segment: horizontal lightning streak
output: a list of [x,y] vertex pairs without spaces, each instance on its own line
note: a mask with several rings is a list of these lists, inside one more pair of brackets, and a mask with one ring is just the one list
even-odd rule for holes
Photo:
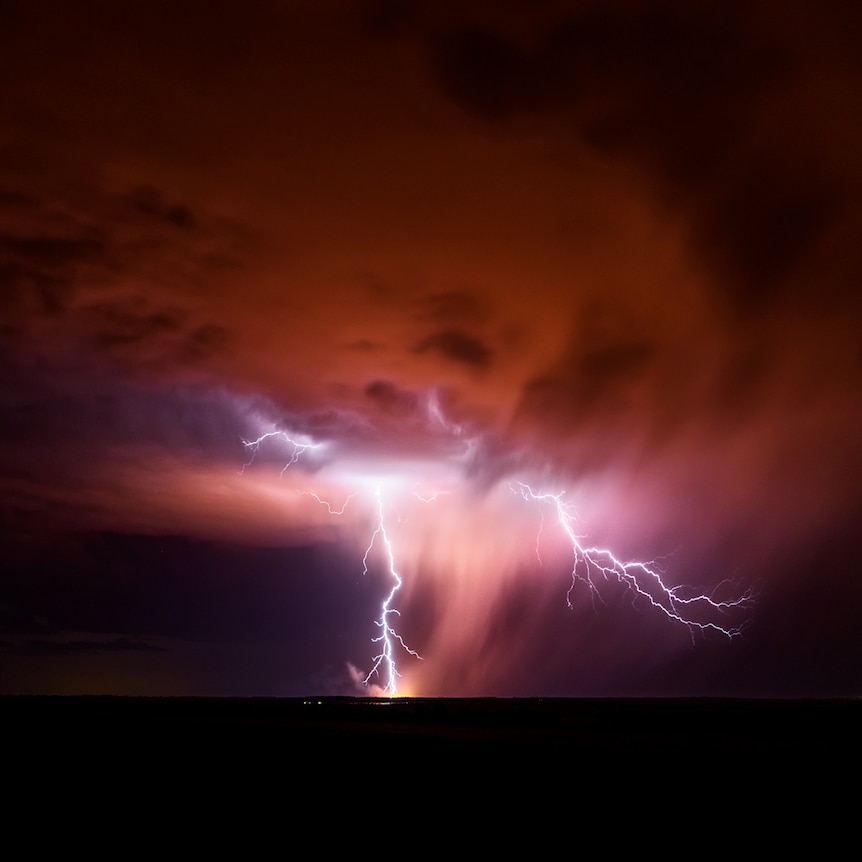
[[303,454],[310,449],[315,449],[323,444],[312,442],[303,442],[295,439],[285,431],[275,430],[263,434],[254,440],[243,440],[243,446],[252,453],[248,461],[243,466],[239,472],[240,476],[253,462],[258,453],[260,446],[265,440],[275,437],[283,439],[293,447],[291,457],[281,470],[281,476],[291,466],[296,463]]

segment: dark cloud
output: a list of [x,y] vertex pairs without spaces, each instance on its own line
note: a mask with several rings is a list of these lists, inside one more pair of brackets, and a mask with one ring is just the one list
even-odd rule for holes
[[[232,464],[242,463],[241,439],[248,434],[245,403],[222,390],[205,385],[173,386],[128,380],[116,370],[83,375],[80,368],[70,367],[62,371],[40,365],[16,366],[14,357],[4,364],[2,408],[6,419],[0,430],[2,472],[7,476],[21,468],[33,478],[76,472],[83,463],[93,469],[119,447],[144,445],[150,454],[139,454],[137,462],[144,465],[158,453]],[[52,447],[49,442],[58,433],[62,433],[64,447]]]
[[85,317],[88,321],[89,337],[97,346],[108,349],[143,343],[150,343],[167,335],[174,335],[181,326],[183,314],[175,309],[163,309],[153,310],[146,308],[143,301],[127,303],[124,307],[117,304],[93,304],[85,309]]
[[[635,424],[643,434],[654,433],[657,427],[666,427],[675,411],[672,404],[685,403],[685,387],[680,385],[692,369],[681,369],[679,357],[659,340],[649,320],[604,298],[588,302],[573,326],[566,351],[549,367],[527,381],[514,422],[540,426],[562,438],[571,433],[600,428],[606,433],[613,429],[630,434]],[[687,360],[691,364],[700,361],[694,352]]]
[[423,339],[413,347],[414,351],[418,353],[433,352],[453,361],[475,368],[486,368],[490,363],[493,355],[491,349],[479,338],[457,329],[447,329],[435,333]]
[[378,37],[391,37],[402,33],[417,17],[416,5],[403,0],[366,0],[360,4],[364,24]]
[[69,266],[80,261],[86,261],[103,252],[105,248],[103,241],[95,239],[72,239],[60,237],[42,236],[38,237],[0,237],[0,254],[9,259],[20,263],[23,267],[51,271]]
[[632,343],[576,352],[550,373],[529,382],[520,408],[523,416],[539,417],[560,423],[559,429],[562,433],[576,427],[584,427],[596,422],[615,423],[632,420],[636,414],[642,421],[640,401],[636,397],[640,392],[645,377],[652,374],[651,362],[654,356],[654,347],[646,343]]
[[36,202],[35,198],[23,192],[12,190],[13,191],[0,190],[0,207],[18,208],[25,209],[33,207]]
[[[245,554],[241,548],[193,540],[182,536],[145,536],[108,532],[91,532],[77,535],[73,541],[46,543],[37,552],[12,563],[13,567],[3,585],[3,600],[47,621],[52,635],[64,635],[64,649],[76,649],[68,643],[85,640],[82,634],[100,635],[98,641],[137,641],[158,636],[237,637],[249,638],[282,636],[277,613],[267,623],[258,618],[257,625],[249,612],[261,597],[255,596],[254,581],[281,579],[276,561],[283,552],[261,549],[253,563],[248,558],[242,566],[224,565],[227,559],[241,560]],[[309,549],[296,549],[292,552],[310,565],[314,555]],[[46,631],[38,641],[50,648]],[[228,619],[229,633],[221,627]],[[214,592],[223,592],[220,600]]]
[[497,28],[468,26],[445,32],[434,44],[437,75],[442,90],[481,119],[512,123],[525,116],[546,124],[552,118],[561,132],[569,131],[602,156],[637,167],[649,177],[660,200],[684,212],[691,227],[692,251],[704,261],[717,295],[733,313],[762,314],[772,303],[805,300],[805,292],[791,276],[847,212],[847,195],[858,195],[860,162],[846,159],[847,135],[857,136],[831,107],[835,100],[832,61],[844,72],[856,67],[840,84],[862,94],[860,68],[842,40],[828,42],[836,54],[815,53],[807,38],[820,39],[835,26],[834,11],[807,4],[782,27],[770,26],[779,10],[766,3],[752,6],[660,4],[609,4],[549,15],[539,37],[528,41]]
[[[29,662],[46,659],[59,677],[90,667],[151,667],[163,686],[174,671],[182,681],[180,692],[254,695],[262,693],[303,695],[324,666],[341,668],[339,693],[344,693],[344,645],[348,640],[363,644],[366,620],[374,615],[379,576],[371,573],[368,579],[344,578],[345,559],[333,547],[253,548],[227,542],[196,541],[182,536],[143,536],[129,533],[91,532],[46,537],[21,555],[17,537],[3,530],[5,545],[11,552],[0,587],[0,606],[10,611],[0,615],[0,652],[7,661],[0,663],[0,685],[7,691],[32,690],[15,672]],[[12,611],[44,620],[38,628],[9,627],[2,624]],[[200,659],[220,645],[224,652],[210,673]],[[279,683],[266,681],[273,662],[278,666]]]
[[469,27],[444,35],[437,47],[436,62],[441,84],[446,92],[463,103],[485,120],[500,120],[526,108],[534,109],[544,106],[547,101],[536,61],[508,40],[491,31]]
[[191,362],[209,359],[211,357],[221,355],[230,345],[233,339],[232,333],[226,327],[216,324],[204,324],[192,330],[186,344],[186,358]]
[[140,186],[127,193],[45,197],[9,192],[0,201],[0,283],[5,311],[2,332],[19,351],[38,351],[45,342],[45,333],[60,325],[70,360],[87,352],[119,362],[145,373],[165,373],[177,364],[195,368],[224,353],[233,341],[232,331],[201,314],[201,302],[225,273],[234,272],[240,264],[228,236],[238,240],[239,230],[215,218],[201,218],[187,205],[173,201],[157,188]]
[[704,170],[714,170],[752,98],[775,73],[774,51],[766,40],[756,38],[740,11],[700,5],[696,11],[676,4],[650,5],[610,4],[549,16],[539,38],[529,43],[495,29],[478,29],[472,25],[443,34],[434,47],[440,84],[448,94],[481,116],[500,119],[523,112],[558,111],[598,147],[642,152],[662,161],[664,168],[689,181]]
[[413,420],[420,406],[420,402],[416,393],[402,389],[390,381],[378,380],[370,383],[365,387],[364,393],[376,406],[387,414],[399,416]]
[[174,369],[178,365],[194,366],[224,352],[231,345],[232,333],[223,326],[215,324],[198,324],[189,311],[174,307],[152,307],[142,297],[131,297],[110,302],[98,302],[83,307],[78,314],[76,322],[80,325],[83,337],[101,352],[135,363],[139,369],[148,367],[153,370]]
[[29,639],[10,648],[25,655],[45,657],[53,657],[66,656],[84,652],[94,653],[165,652],[165,649],[145,640],[122,637],[103,640],[39,640]]
[[[809,287],[795,284],[794,275],[824,240],[843,214],[847,202],[846,195],[834,178],[809,175],[777,176],[772,166],[756,164],[746,181],[732,186],[718,195],[696,224],[692,239],[694,247],[714,274],[718,290],[725,293],[730,308],[743,310],[748,314],[756,314],[793,290],[800,291],[810,300]],[[828,284],[820,284],[817,302],[834,289]]]
[[33,313],[53,317],[64,314],[74,293],[76,273],[83,267],[97,262],[106,252],[106,242],[100,231],[88,230],[81,236],[36,235],[32,236],[10,235],[0,236],[0,304],[6,311],[5,330],[11,334],[21,335],[25,317]]
[[196,219],[189,206],[168,202],[160,190],[149,187],[140,187],[133,190],[129,197],[129,202],[134,209],[144,216],[180,229],[193,229],[196,225]]
[[467,290],[452,290],[429,294],[421,297],[416,303],[417,309],[415,316],[417,320],[424,322],[428,321],[437,323],[454,325],[465,322],[475,323],[483,321],[488,315],[487,303],[475,293]]

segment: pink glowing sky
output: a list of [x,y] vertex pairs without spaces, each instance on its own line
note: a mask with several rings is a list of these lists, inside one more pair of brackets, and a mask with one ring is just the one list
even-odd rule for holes
[[[404,692],[423,695],[860,694],[862,593],[856,547],[860,509],[860,299],[862,208],[860,15],[845,4],[756,2],[731,12],[722,4],[607,2],[492,3],[400,2],[185,4],[168,12],[147,3],[85,3],[6,4],[0,38],[0,391],[3,407],[0,483],[6,570],[0,576],[0,691],[151,694],[348,694],[373,663],[376,614],[390,586],[379,542],[364,576],[362,559],[376,525],[378,486],[403,583],[398,630],[423,659],[400,662]],[[659,560],[669,583],[728,597],[756,593],[755,604],[721,622],[746,628],[732,640],[675,624],[614,583],[575,588],[568,608],[573,548],[551,509],[514,492],[518,481],[566,496],[585,544],[610,547],[622,559]],[[279,429],[316,444],[298,455],[283,439],[266,438],[252,460],[244,442]]]

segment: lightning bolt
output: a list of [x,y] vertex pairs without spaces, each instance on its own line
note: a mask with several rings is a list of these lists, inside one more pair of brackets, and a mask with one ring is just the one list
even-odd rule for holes
[[303,494],[311,496],[315,499],[322,505],[326,507],[330,515],[334,515],[339,516],[344,514],[351,500],[355,497],[358,492],[353,492],[348,496],[340,509],[334,509],[329,501],[318,496],[318,494],[313,491],[304,491]]
[[244,463],[242,468],[239,472],[240,476],[253,463],[263,442],[271,438],[279,438],[287,442],[292,448],[291,457],[284,465],[281,471],[281,476],[291,466],[297,462],[306,451],[319,448],[322,444],[309,439],[303,440],[297,439],[286,431],[278,430],[272,430],[261,435],[254,440],[242,440],[243,446],[252,453],[248,461]]
[[[379,637],[372,638],[372,642],[381,644],[380,652],[372,658],[373,666],[362,682],[367,686],[373,677],[377,676],[385,681],[383,690],[393,696],[397,694],[399,676],[396,660],[396,644],[412,656],[421,660],[422,656],[407,645],[393,625],[393,618],[401,614],[392,604],[396,594],[403,584],[403,580],[397,569],[392,541],[386,527],[385,515],[382,492],[378,484],[375,491],[377,517],[375,527],[362,559],[363,575],[369,574],[369,558],[379,537],[385,549],[388,569],[393,582],[391,590],[381,604],[380,616],[374,621],[380,630]],[[331,503],[312,491],[304,492],[313,497],[333,515],[343,515],[348,505],[358,492],[352,492],[340,509],[334,509]]]
[[576,534],[574,524],[577,516],[570,504],[563,500],[565,492],[553,493],[535,490],[525,483],[519,481],[509,486],[526,500],[550,505],[556,513],[558,523],[571,543],[573,559],[571,582],[566,594],[567,606],[572,609],[572,593],[579,582],[587,585],[593,598],[603,601],[596,582],[599,577],[606,581],[613,579],[625,586],[671,620],[687,627],[694,643],[696,633],[710,631],[719,633],[729,639],[740,636],[745,626],[723,626],[711,620],[705,622],[698,620],[693,612],[702,609],[722,615],[736,608],[748,606],[753,597],[750,591],[732,600],[718,601],[712,597],[726,582],[718,585],[712,594],[699,594],[684,586],[671,587],[664,582],[662,568],[654,561],[621,561],[609,549],[584,546],[582,537]]
[[451,493],[451,491],[443,490],[438,490],[427,496],[422,495],[417,491],[412,492],[416,498],[425,503],[431,503],[437,501],[442,496]]
[[[542,566],[541,543],[551,520],[545,513],[550,510],[572,550],[571,581],[566,592],[567,606],[573,609],[573,593],[578,586],[586,585],[593,601],[605,604],[599,584],[615,581],[631,592],[634,600],[657,611],[671,621],[687,628],[693,643],[697,634],[716,633],[728,639],[738,638],[745,626],[720,623],[734,610],[752,604],[753,596],[750,590],[732,599],[720,600],[714,597],[729,583],[725,580],[710,593],[700,593],[690,587],[668,585],[661,565],[655,561],[622,561],[608,548],[589,546],[576,529],[578,517],[574,507],[565,498],[565,491],[555,492],[535,488],[523,481],[510,481],[508,488],[531,505],[539,506],[540,521],[535,542],[537,562]],[[377,481],[374,490],[375,517],[373,530],[362,559],[362,573],[367,575],[374,548],[382,549],[392,586],[381,603],[379,615],[374,621],[380,633],[370,640],[379,646],[370,670],[362,681],[367,687],[375,677],[380,680],[384,692],[392,696],[397,695],[399,674],[397,659],[404,653],[421,660],[422,656],[405,642],[395,625],[400,613],[394,605],[395,599],[404,582],[396,561],[396,555],[390,531],[387,526],[387,512],[381,482]],[[282,468],[281,476],[306,453],[326,445],[305,435],[279,430],[268,430],[255,439],[242,441],[250,456],[239,472],[243,473],[255,460],[263,443],[268,440],[280,440],[290,447],[289,458]],[[463,427],[447,422],[434,396],[428,401],[428,417],[451,437],[464,443],[467,455],[476,450],[476,440],[466,439]],[[361,486],[349,494],[339,509],[312,489],[300,492],[312,497],[334,516],[343,516],[352,500],[368,486],[368,473],[348,474],[348,481]],[[415,482],[412,495],[423,502],[432,505],[441,495],[453,493],[451,488],[420,495]],[[403,484],[404,476],[396,480]]]
[[367,684],[375,674],[385,680],[384,690],[395,696],[397,692],[397,681],[400,675],[397,669],[395,657],[396,643],[405,651],[416,658],[422,658],[418,653],[406,645],[400,634],[395,629],[392,622],[392,616],[400,616],[400,612],[392,606],[392,601],[404,582],[397,569],[392,543],[386,528],[382,495],[378,484],[375,492],[378,516],[375,530],[363,558],[363,575],[368,573],[368,557],[379,536],[385,547],[389,573],[393,581],[392,589],[382,603],[380,617],[374,622],[380,630],[379,636],[371,641],[381,644],[380,652],[373,660],[373,666],[363,681]]
[[[376,675],[385,681],[383,690],[393,696],[397,694],[399,674],[396,661],[396,645],[415,658],[422,659],[419,653],[409,647],[394,627],[393,618],[401,614],[392,604],[396,594],[403,584],[403,580],[397,569],[392,542],[386,527],[382,492],[378,484],[375,490],[377,516],[376,525],[362,559],[363,575],[367,574],[369,569],[369,557],[379,537],[385,547],[389,573],[393,582],[391,589],[381,604],[379,617],[374,621],[381,633],[371,641],[381,645],[379,653],[373,657],[371,669],[363,680],[367,686]],[[280,475],[296,463],[306,451],[319,448],[322,444],[309,438],[303,439],[282,430],[272,430],[262,434],[254,440],[242,440],[244,446],[252,455],[239,472],[243,473],[253,462],[263,442],[272,438],[278,438],[288,443],[292,448],[290,458],[283,466]],[[335,508],[332,503],[311,490],[301,492],[312,497],[325,507],[331,516],[342,516],[358,491],[350,493],[340,508]]]

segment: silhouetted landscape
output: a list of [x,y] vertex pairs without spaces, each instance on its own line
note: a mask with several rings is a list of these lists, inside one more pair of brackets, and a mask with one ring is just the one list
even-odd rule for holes
[[35,756],[93,769],[148,768],[181,752],[184,758],[218,759],[225,766],[264,751],[272,762],[319,756],[347,763],[373,763],[375,750],[394,762],[406,755],[419,762],[466,764],[472,759],[553,761],[601,770],[608,766],[631,769],[663,763],[728,765],[792,763],[812,769],[832,762],[859,763],[862,700],[654,699],[350,698],[346,697],[242,698],[44,697],[6,696],[0,703],[7,738],[15,738]]
[[229,834],[242,841],[291,840],[296,830],[310,831],[318,845],[348,849],[379,834],[438,845],[478,841],[490,852],[522,838],[536,851],[571,835],[573,852],[598,836],[618,847],[680,846],[694,840],[704,847],[736,845],[777,849],[810,839],[830,855],[844,847],[855,823],[854,779],[860,764],[859,734],[862,700],[636,699],[458,699],[248,698],[0,697],[0,712],[7,748],[4,777],[12,792],[9,823],[38,811],[44,833],[65,843],[71,833],[91,841],[107,829],[125,841],[197,847],[200,840],[221,844]]

